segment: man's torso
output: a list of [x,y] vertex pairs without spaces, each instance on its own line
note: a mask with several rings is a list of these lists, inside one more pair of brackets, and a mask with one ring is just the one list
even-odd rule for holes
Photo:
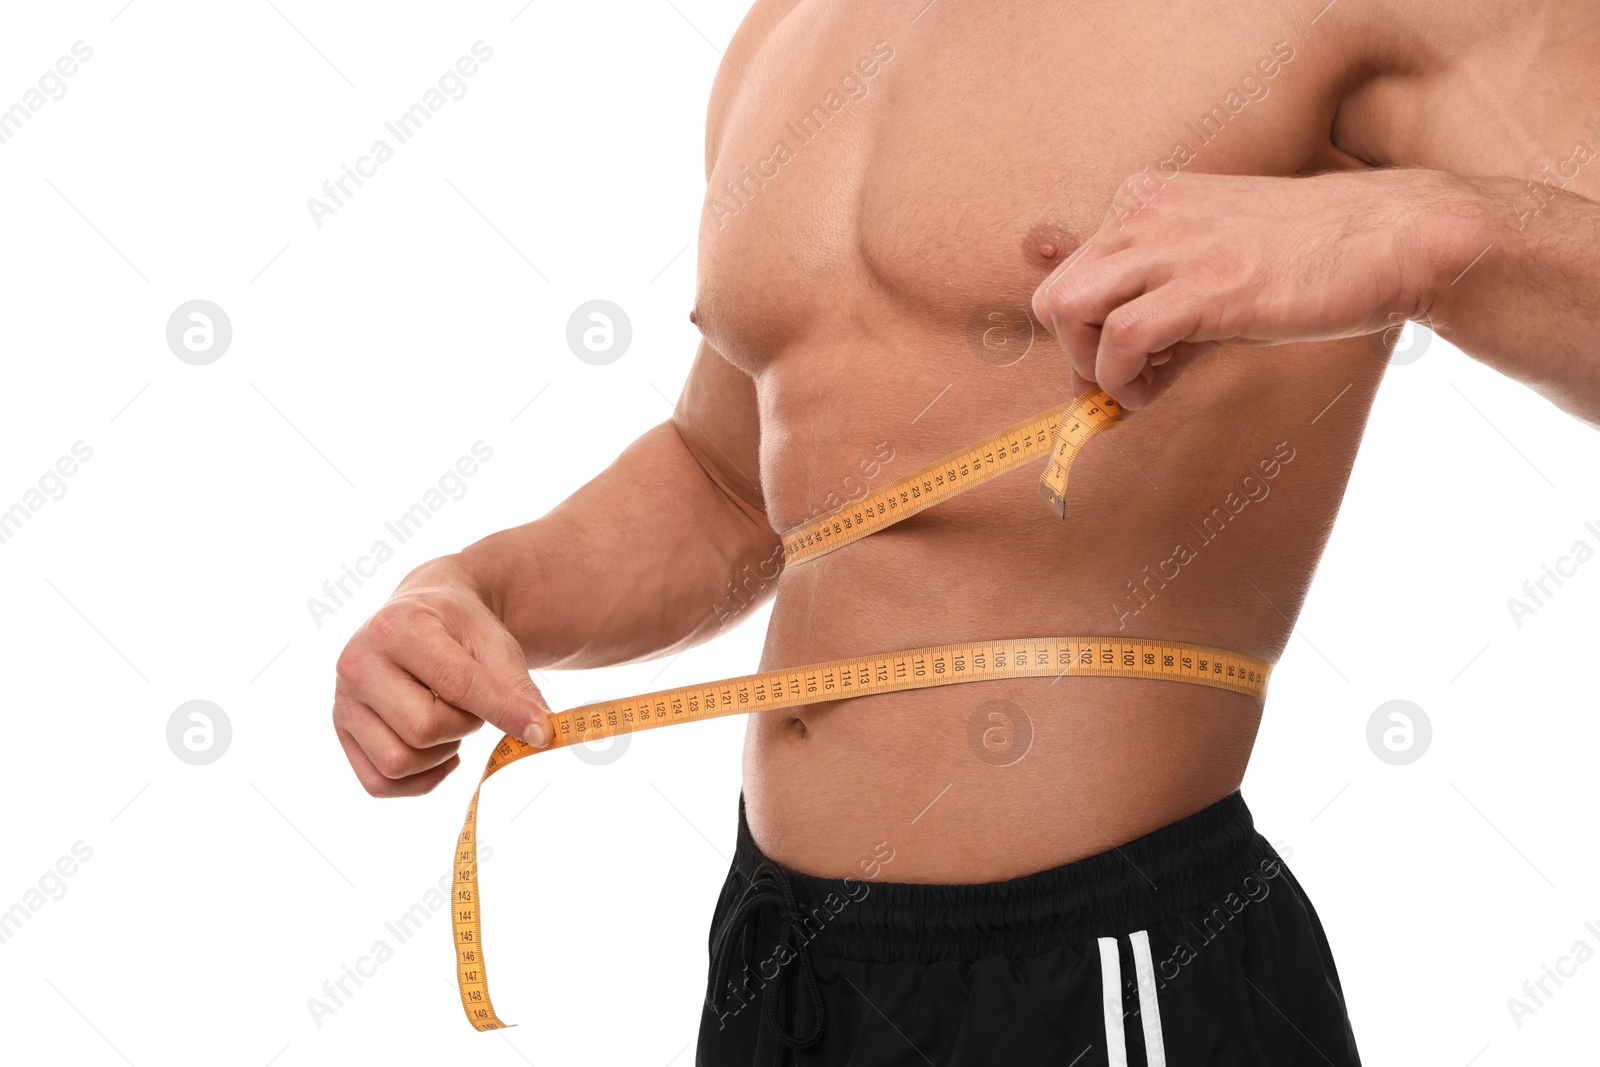
[[[710,345],[756,380],[762,425],[761,478],[771,524],[780,531],[1072,396],[1066,356],[1027,313],[1037,283],[1099,227],[1121,180],[1138,170],[1282,175],[1323,168],[1346,63],[1316,24],[1286,22],[1272,5],[1185,5],[1143,15],[1115,5],[987,5],[961,0],[887,7],[759,2],[731,43],[708,114],[708,197],[702,221],[695,319]],[[779,578],[763,667],[778,667],[978,638],[1105,633],[1183,640],[1279,659],[1336,515],[1384,362],[1364,340],[1257,350],[1223,349],[1203,358],[1167,396],[1091,443],[1075,464],[1064,522],[1040,504],[1032,471],[1007,476]],[[752,833],[767,855],[810,874],[848,874],[888,842],[896,881],[991,881],[1046,868],[1099,852],[1202,808],[1239,786],[1260,719],[1256,700],[1195,686],[1111,678],[991,682],[816,705],[751,719],[743,780]]]

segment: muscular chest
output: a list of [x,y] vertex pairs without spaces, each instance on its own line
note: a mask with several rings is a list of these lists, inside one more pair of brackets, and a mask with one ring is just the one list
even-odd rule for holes
[[1004,4],[940,0],[926,9],[802,0],[779,11],[754,10],[730,48],[708,120],[710,174],[701,218],[696,323],[720,352],[753,374],[807,338],[866,333],[896,313],[928,322],[964,322],[984,303],[1025,307],[1038,280],[1102,224],[1120,180],[1141,169],[1169,179],[1189,170],[1290,173],[1314,150],[1320,86],[1270,5],[1221,9],[1172,7]]

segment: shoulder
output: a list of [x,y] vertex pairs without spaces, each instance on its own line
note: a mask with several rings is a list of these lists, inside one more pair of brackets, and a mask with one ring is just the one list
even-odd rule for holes
[[758,0],[749,10],[734,33],[719,61],[709,97],[706,123],[705,164],[708,181],[713,169],[728,120],[740,97],[753,86],[754,69],[761,48],[773,30],[799,4],[800,0]]
[[1350,70],[1332,133],[1339,148],[1371,164],[1424,166],[1470,174],[1520,173],[1524,164],[1573,145],[1582,136],[1595,140],[1584,122],[1600,123],[1600,77],[1593,57],[1600,48],[1600,6],[1592,0],[1552,0],[1540,3],[1494,0],[1441,4],[1417,0],[1337,0],[1321,21],[1333,21],[1351,54]]

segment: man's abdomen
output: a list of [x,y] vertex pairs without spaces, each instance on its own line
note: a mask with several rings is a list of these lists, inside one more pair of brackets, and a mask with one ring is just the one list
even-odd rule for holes
[[[1167,396],[1091,441],[1074,465],[1064,521],[1038,500],[1036,468],[1016,471],[780,577],[762,666],[769,669],[980,638],[1097,634],[1156,637],[1223,647],[1277,662],[1337,511],[1381,367],[1361,341],[1260,351],[1220,350],[1196,364]],[[835,702],[757,716],[748,724],[743,785],[752,834],[765,853],[798,871],[842,877],[887,842],[899,881],[980,882],[1020,876],[1104,851],[1195,812],[1240,786],[1262,710],[1250,697],[1191,685],[1122,679],[1067,678],[985,682]],[[967,368],[965,348],[932,337],[901,354],[880,349],[845,375],[832,351],[773,362],[762,379],[764,438],[782,444],[763,451],[769,515],[780,530],[1068,398],[1066,358],[1047,336],[1014,366]]]

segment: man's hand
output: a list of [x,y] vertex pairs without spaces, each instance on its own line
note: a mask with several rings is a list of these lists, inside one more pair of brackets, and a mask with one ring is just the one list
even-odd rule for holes
[[1034,314],[1057,338],[1070,358],[1076,396],[1083,381],[1096,383],[1128,410],[1138,410],[1166,390],[1190,362],[1219,345],[1263,345],[1361,336],[1427,312],[1440,273],[1465,267],[1476,251],[1463,252],[1473,225],[1446,226],[1457,203],[1435,171],[1399,170],[1289,178],[1239,177],[1183,173],[1159,186],[1147,172],[1126,182],[1100,230],[1038,286],[1033,298]]
[[390,600],[354,634],[338,659],[333,720],[341,743],[358,779],[372,796],[411,796],[429,792],[459,764],[459,742],[485,722],[542,748],[551,735],[548,706],[530,679],[521,646],[479,597],[463,567],[450,556],[427,564],[408,576]]

